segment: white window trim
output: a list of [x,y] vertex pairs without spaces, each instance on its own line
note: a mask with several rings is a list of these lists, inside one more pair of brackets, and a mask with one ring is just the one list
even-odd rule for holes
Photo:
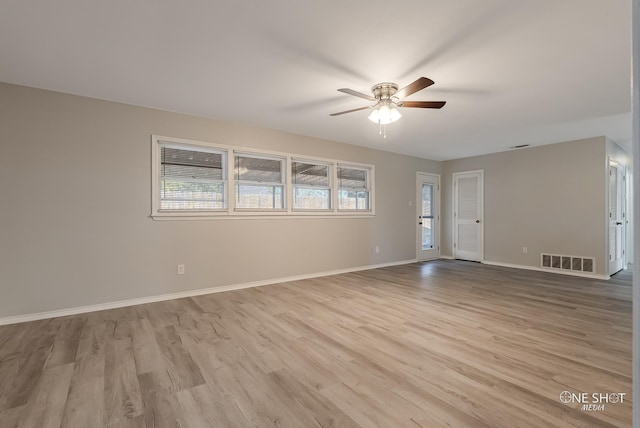
[[[230,150],[229,153],[233,158],[233,170],[228,173],[232,175],[234,180],[233,197],[234,211],[243,213],[247,212],[252,213],[256,212],[258,213],[267,212],[275,213],[288,211],[288,203],[286,195],[287,189],[287,171],[288,159],[284,156],[276,156],[272,154],[266,154],[255,152],[248,152],[236,150]],[[235,206],[237,195],[236,181],[240,184],[270,187],[283,187],[283,200],[284,208],[244,208]],[[236,180],[235,172],[235,163],[236,157],[239,157],[279,161],[281,165],[281,172],[282,178],[280,182],[262,182],[243,180]]]
[[[337,190],[335,178],[336,162],[329,162],[322,160],[314,159],[306,157],[298,157],[292,156],[288,162],[289,170],[289,175],[291,183],[290,190],[288,193],[291,197],[291,211],[297,213],[308,213],[312,214],[323,213],[332,213],[336,211],[336,207],[334,199],[334,194]],[[329,174],[328,176],[329,186],[295,186],[293,182],[292,171],[293,162],[322,166],[327,166],[329,169]],[[302,188],[313,189],[330,190],[330,196],[329,201],[330,207],[326,209],[315,209],[295,208],[293,198],[294,191],[297,187]]]
[[[300,218],[371,218],[375,216],[375,165],[286,153],[204,142],[180,138],[152,135],[151,139],[152,147],[152,163],[151,167],[152,179],[151,217],[155,220],[196,220],[221,219]],[[226,208],[214,210],[160,210],[160,143],[167,145],[175,144],[176,149],[186,146],[197,147],[214,152],[226,152],[227,176],[225,194]],[[235,155],[263,157],[284,160],[284,175],[283,180],[285,209],[252,209],[235,207],[235,188],[236,184],[235,175]],[[293,161],[310,163],[331,166],[331,210],[317,210],[293,209],[293,185],[291,177],[291,167]],[[339,191],[337,176],[338,166],[356,169],[362,169],[368,172],[367,176],[369,196],[369,210],[338,210],[338,195]]]
[[[335,187],[336,191],[335,200],[335,207],[337,212],[342,213],[356,213],[373,212],[375,207],[374,200],[374,191],[373,189],[375,181],[375,176],[374,168],[369,169],[369,165],[363,164],[348,163],[342,162],[337,162],[334,175],[335,177]],[[357,191],[362,191],[362,189],[348,188],[340,188],[338,178],[338,168],[345,168],[368,171],[366,178],[366,186],[365,190],[369,192],[369,210],[347,209],[339,209],[339,193],[341,189]]]
[[[152,180],[152,216],[198,217],[224,214],[228,211],[230,191],[228,185],[228,181],[222,180],[224,191],[224,202],[227,207],[215,209],[201,210],[196,209],[190,210],[175,210],[161,209],[160,204],[161,200],[160,195],[161,187],[160,180],[161,151],[160,146],[162,145],[166,147],[179,149],[184,147],[185,145],[196,146],[206,152],[220,154],[226,157],[227,164],[226,169],[229,165],[228,159],[229,153],[228,149],[223,149],[201,142],[171,138],[158,137],[153,140],[152,153],[152,169],[153,173]],[[224,171],[229,176],[228,169]]]

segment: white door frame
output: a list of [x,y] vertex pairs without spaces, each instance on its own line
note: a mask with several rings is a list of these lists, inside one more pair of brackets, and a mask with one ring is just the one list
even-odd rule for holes
[[[607,202],[606,206],[607,212],[606,217],[607,221],[606,248],[606,253],[607,275],[612,275],[625,268],[626,264],[626,229],[627,215],[626,174],[627,176],[626,166],[616,161],[616,160],[608,156],[607,171],[607,181],[606,186],[607,192]],[[621,228],[620,235],[621,242],[615,244],[621,247],[622,253],[620,262],[616,262],[611,258],[615,256],[611,254],[611,231],[613,222],[619,219],[611,219],[611,188],[610,190],[612,168],[616,168],[616,170],[621,172],[620,177],[622,181],[616,180],[620,190],[618,205],[619,205],[621,214],[619,218],[620,222],[619,227]]]
[[[440,193],[440,175],[431,173],[417,172],[416,175],[416,230],[415,234],[416,238],[416,259],[419,261],[436,259],[440,257],[440,205],[441,198]],[[420,217],[422,213],[422,208],[421,204],[422,198],[422,182],[429,181],[434,182],[434,196],[433,194],[435,208],[434,213],[434,226],[433,230],[434,248],[431,255],[425,255],[425,251],[422,248],[422,223]]]
[[634,234],[634,220],[633,207],[634,209],[633,200],[633,169],[629,167],[626,171],[626,196],[625,200],[626,206],[625,237],[626,246],[625,257],[625,269],[627,269],[629,263],[633,263],[634,253],[634,247],[633,249],[634,242],[633,238]]
[[462,171],[453,173],[452,178],[453,191],[452,194],[453,231],[453,241],[452,245],[453,251],[453,258],[456,259],[457,257],[458,229],[457,224],[457,202],[458,198],[457,179],[465,175],[479,175],[478,203],[479,207],[479,230],[479,238],[480,242],[479,249],[479,259],[474,261],[484,262],[484,170],[478,170]]

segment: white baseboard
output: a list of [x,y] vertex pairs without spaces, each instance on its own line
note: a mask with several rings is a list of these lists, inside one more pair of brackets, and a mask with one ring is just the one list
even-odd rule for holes
[[448,255],[441,255],[440,254],[439,259],[451,260],[455,259],[452,256]]
[[206,288],[186,291],[104,303],[29,314],[0,318],[0,326],[5,325],[39,320],[105,310],[156,302],[215,293],[237,290],[294,281],[374,269],[407,264],[416,263],[417,259],[407,260],[364,266],[334,270],[286,277]]
[[521,269],[551,273],[573,276],[604,280],[610,280],[610,275],[605,275],[586,273],[582,272],[568,271],[557,269],[550,269],[534,266],[522,265],[506,263],[483,260],[483,264],[511,268]]

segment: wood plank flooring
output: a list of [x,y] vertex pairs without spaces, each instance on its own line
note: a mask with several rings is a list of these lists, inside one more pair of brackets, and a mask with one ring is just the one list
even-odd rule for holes
[[[631,427],[631,287],[628,273],[603,281],[496,267],[458,261],[433,261],[307,280],[0,327],[0,427],[387,427]],[[624,402],[607,403],[598,411],[582,410],[581,404],[560,402],[560,393],[625,393]]]

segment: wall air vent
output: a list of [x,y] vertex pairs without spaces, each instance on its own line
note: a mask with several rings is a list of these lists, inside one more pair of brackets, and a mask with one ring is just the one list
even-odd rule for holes
[[541,256],[541,267],[548,269],[591,273],[595,273],[595,258],[591,257],[572,256],[566,255],[561,255],[542,253]]

